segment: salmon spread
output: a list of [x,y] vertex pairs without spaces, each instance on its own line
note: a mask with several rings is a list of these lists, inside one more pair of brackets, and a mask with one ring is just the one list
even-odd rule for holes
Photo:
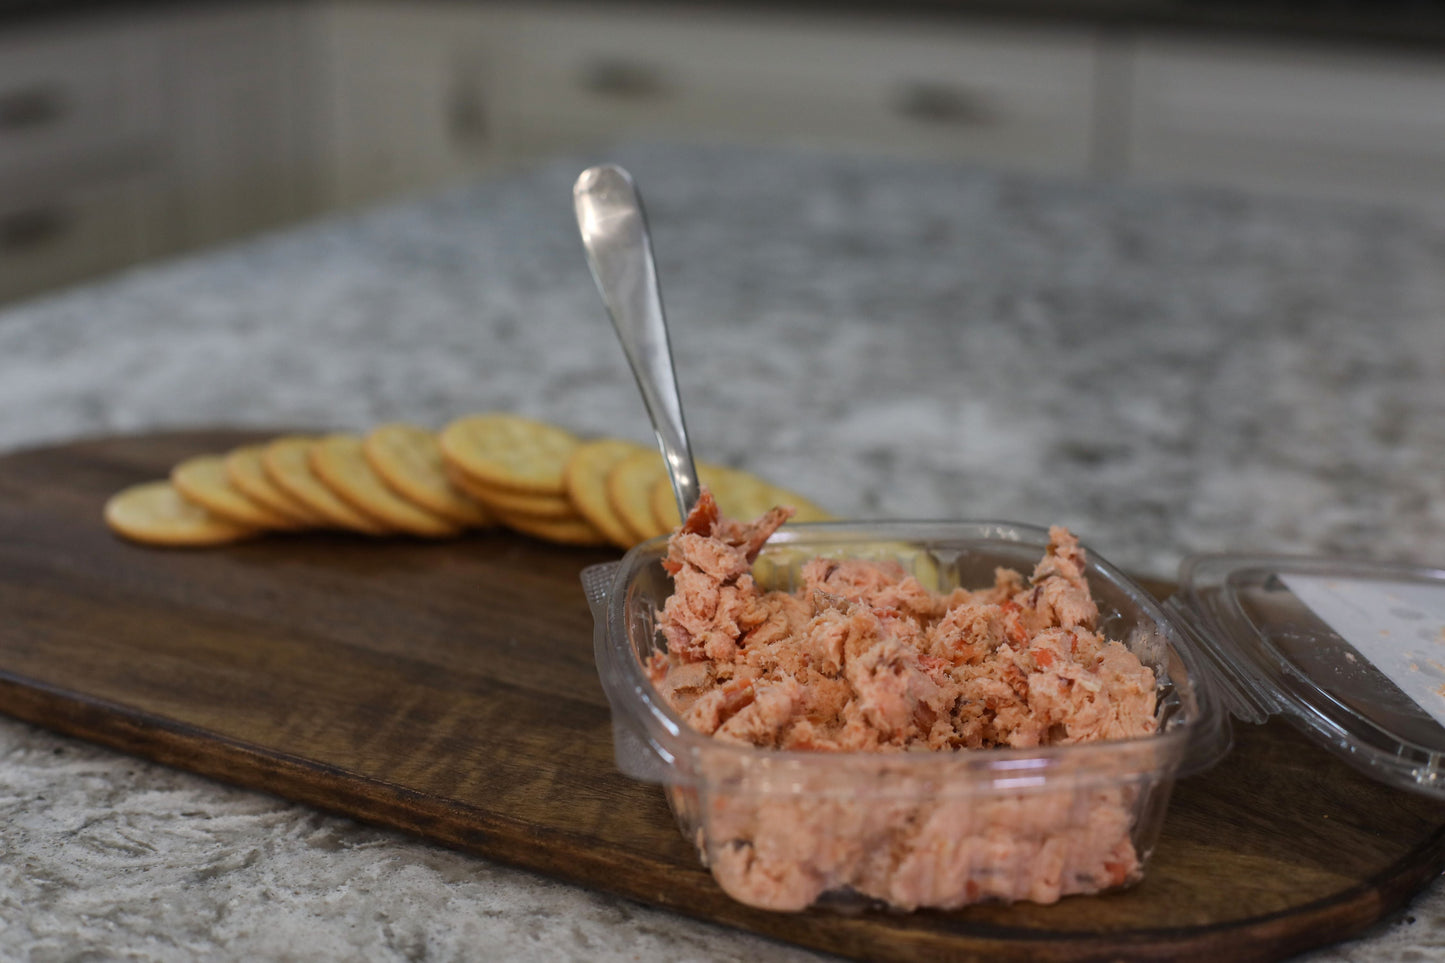
[[[999,568],[991,587],[933,592],[896,562],[818,556],[800,566],[793,591],[767,590],[756,582],[751,568],[763,545],[791,513],[778,507],[750,524],[726,519],[707,492],[672,538],[663,564],[675,584],[656,620],[667,650],[653,653],[645,668],[657,691],[693,729],[722,741],[780,750],[887,754],[1059,746],[1148,735],[1156,730],[1156,676],[1130,649],[1096,631],[1099,612],[1085,579],[1085,552],[1066,528],[1050,528],[1048,547],[1030,577]],[[708,820],[697,840],[721,885],[742,902],[777,909],[802,909],[825,893],[846,890],[902,908],[957,906],[986,899],[1052,901],[1069,893],[1094,892],[1138,878],[1140,861],[1130,837],[1136,791],[1117,782],[999,793],[909,793],[909,777],[901,776],[879,800],[865,787],[805,786],[803,794],[674,792],[673,805]]]

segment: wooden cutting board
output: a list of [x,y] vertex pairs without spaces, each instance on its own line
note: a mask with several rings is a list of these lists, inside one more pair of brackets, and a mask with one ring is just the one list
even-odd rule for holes
[[1218,768],[1179,783],[1146,881],[1125,893],[1066,899],[1055,905],[980,906],[948,913],[774,914],[742,906],[723,894],[678,832],[659,789],[626,779],[613,768],[608,707],[593,669],[591,621],[578,580],[579,570],[616,553],[564,548],[498,532],[438,543],[331,535],[276,536],[221,549],[159,551],[113,538],[100,521],[105,497],[129,483],[162,476],[180,458],[257,439],[258,435],[216,431],[98,440],[0,457],[0,711],[71,735],[672,910],[846,956],[903,960],[1270,960],[1350,936],[1398,906],[1445,867],[1445,804],[1381,786],[1347,768],[1284,725],[1236,726],[1236,750]]

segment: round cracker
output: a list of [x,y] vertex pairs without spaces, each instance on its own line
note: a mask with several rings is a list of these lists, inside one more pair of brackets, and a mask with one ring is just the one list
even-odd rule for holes
[[339,497],[316,476],[311,467],[310,456],[316,443],[315,439],[302,436],[285,436],[268,443],[262,454],[262,463],[268,476],[281,488],[327,519],[329,524],[352,531],[375,535],[387,534],[389,530],[383,523],[360,511]]
[[257,535],[259,530],[229,521],[182,496],[171,482],[162,480],[132,486],[112,496],[104,507],[104,519],[113,531],[130,540],[151,545],[175,547],[199,547],[230,543]]
[[490,487],[454,468],[450,477],[454,484],[487,507],[493,514],[526,515],[540,519],[555,519],[580,517],[572,503],[564,497],[507,491]]
[[230,482],[225,466],[224,457],[217,455],[200,455],[182,461],[171,470],[170,479],[175,489],[185,498],[221,517],[241,526],[258,529],[296,529],[301,527],[300,523],[252,499]]
[[634,543],[665,534],[669,529],[659,522],[652,511],[651,490],[659,480],[667,482],[666,468],[660,454],[654,450],[641,450],[618,460],[607,474],[606,491],[609,504],[620,521],[631,534]]
[[558,543],[581,546],[598,546],[608,544],[608,537],[581,516],[557,519],[499,513],[499,517],[504,525],[526,535]]
[[263,444],[243,446],[233,450],[224,457],[224,465],[228,479],[237,489],[257,502],[305,527],[320,527],[328,524],[325,518],[282,489],[266,474],[262,461]]
[[[649,495],[649,504],[655,523],[669,533],[681,525],[681,517],[670,477],[665,474],[660,478],[653,482]],[[730,518],[743,519],[751,516],[736,515],[729,511],[727,503],[714,487],[714,481],[717,473],[708,467],[698,466],[699,484],[712,490],[721,514]]]
[[[488,491],[475,480],[467,477],[459,471],[449,466],[448,471],[454,483],[459,487],[488,505],[500,524],[531,534],[535,533],[523,527],[529,523],[537,523],[543,528],[556,522],[560,529],[577,528],[576,523],[587,521],[567,503],[565,511],[542,515],[525,512],[513,512],[486,502],[494,493]],[[578,544],[593,544],[589,541]],[[595,526],[591,526],[592,531],[596,531]]]
[[310,450],[310,465],[317,477],[338,496],[362,513],[379,519],[388,526],[406,533],[426,537],[450,537],[460,533],[460,526],[403,498],[387,486],[364,456],[361,438],[353,435],[333,434],[318,440]]
[[[700,482],[711,490],[723,515],[733,519],[748,521],[759,517],[777,506],[791,507],[795,510],[790,522],[827,521],[833,517],[814,503],[800,495],[777,486],[745,471],[718,465],[705,464],[699,467]],[[651,504],[655,519],[670,530],[682,524],[669,478],[662,478],[651,490]]]
[[[626,456],[617,462],[608,474],[607,491],[609,503],[629,530],[640,540],[666,534],[676,528],[680,521],[666,522],[678,516],[675,500],[671,494],[671,481],[660,453],[654,450]],[[654,510],[653,491],[660,484],[665,486],[673,506],[668,516]],[[724,471],[722,467],[709,462],[694,460],[700,484],[707,484],[710,477]]]
[[[649,505],[656,525],[670,531],[681,526],[681,517],[670,479],[665,476],[653,482],[649,495]],[[719,512],[725,516],[732,517],[723,507],[719,500]],[[700,484],[711,488],[707,480],[702,478],[700,470]]]
[[[512,513],[501,509],[489,508],[503,526],[536,537],[561,543],[579,545],[598,545],[607,543],[606,536],[582,516],[574,511],[566,515],[545,517],[524,513]],[[479,483],[449,464],[446,469],[453,482],[460,488],[481,499],[487,494]]]
[[600,439],[583,443],[572,454],[564,468],[564,482],[568,497],[578,512],[606,536],[616,547],[629,549],[637,540],[613,508],[607,496],[607,477],[612,468],[625,457],[650,450],[641,445],[622,439]]
[[468,476],[459,469],[447,462],[444,466],[444,471],[449,481],[457,488],[466,493],[468,497],[480,501],[481,497],[478,493],[484,490],[480,483]]
[[483,528],[495,525],[495,518],[479,502],[453,483],[445,471],[445,463],[435,433],[410,424],[393,423],[379,426],[368,434],[363,443],[363,452],[368,462],[386,484],[404,498],[463,527]]
[[563,472],[567,459],[580,442],[576,436],[558,426],[505,413],[489,413],[468,416],[455,420],[444,428],[438,438],[445,459],[467,476],[491,488],[536,494],[564,495]]

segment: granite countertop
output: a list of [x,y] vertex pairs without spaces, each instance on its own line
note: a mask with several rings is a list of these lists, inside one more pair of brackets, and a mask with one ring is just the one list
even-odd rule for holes
[[[612,154],[637,174],[649,203],[690,425],[699,451],[802,490],[839,514],[879,517],[987,517],[1070,525],[1101,555],[1140,574],[1170,576],[1186,554],[1222,549],[1341,554],[1374,559],[1445,563],[1445,215],[1397,209],[1038,179],[971,169],[813,154],[637,146]],[[385,418],[436,425],[465,412],[504,407],[584,431],[647,438],[644,411],[585,268],[570,211],[570,187],[585,157],[125,275],[0,313],[0,451],[103,432],[214,425],[364,428]],[[254,959],[809,960],[817,955],[600,895],[0,719],[0,958]],[[1409,908],[1356,942],[1316,952],[1316,960],[1405,961],[1445,946],[1445,885],[1437,882]]]

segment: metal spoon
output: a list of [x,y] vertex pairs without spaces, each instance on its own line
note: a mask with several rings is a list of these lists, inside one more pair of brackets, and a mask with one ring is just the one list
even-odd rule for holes
[[629,172],[613,164],[585,169],[574,185],[574,207],[589,267],[637,381],[667,468],[681,515],[685,519],[700,496],[698,477],[687,435],[650,240],[640,197]]

